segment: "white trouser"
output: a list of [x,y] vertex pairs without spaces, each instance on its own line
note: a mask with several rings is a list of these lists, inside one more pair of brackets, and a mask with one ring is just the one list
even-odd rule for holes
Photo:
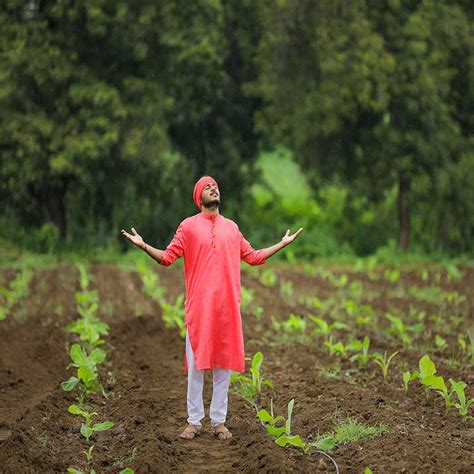
[[[188,388],[187,393],[188,423],[202,427],[201,420],[205,417],[203,398],[204,374],[204,370],[196,370],[194,362],[194,358],[188,334],[186,332],[186,353],[188,369]],[[213,389],[209,415],[211,420],[211,424],[213,427],[221,423],[224,423],[226,419],[228,403],[228,391],[230,380],[231,370],[217,367],[213,369]]]

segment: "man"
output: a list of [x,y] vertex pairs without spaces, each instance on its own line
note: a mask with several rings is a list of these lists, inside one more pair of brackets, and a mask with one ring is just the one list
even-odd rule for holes
[[225,425],[231,371],[245,372],[244,345],[240,309],[240,259],[251,265],[265,264],[266,259],[295,240],[304,229],[300,228],[293,236],[288,229],[281,241],[273,246],[255,251],[241,233],[237,224],[219,213],[220,194],[217,182],[211,176],[204,176],[198,180],[194,187],[193,198],[201,212],[185,219],[180,223],[172,240],[165,250],[159,250],[146,243],[132,226],[133,235],[121,230],[124,236],[162,265],[168,266],[183,255],[186,286],[185,318],[186,330],[186,355],[183,366],[188,373],[187,403],[188,413],[188,425],[179,436],[184,439],[192,439],[201,432],[204,415],[203,394],[204,370],[213,370],[213,391],[209,414],[214,434],[221,440],[230,439],[232,435]]

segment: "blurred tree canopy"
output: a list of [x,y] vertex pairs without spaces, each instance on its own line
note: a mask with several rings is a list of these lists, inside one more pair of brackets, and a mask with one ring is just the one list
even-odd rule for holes
[[365,254],[396,239],[400,248],[414,247],[425,251],[472,252],[474,239],[474,114],[473,10],[469,1],[403,0],[275,0],[119,1],[102,0],[69,2],[5,0],[0,7],[0,220],[6,238],[43,251],[67,244],[73,248],[117,244],[120,228],[134,226],[150,241],[164,246],[181,219],[198,211],[191,198],[194,181],[203,174],[213,174],[221,184],[223,213],[241,222],[246,233],[262,243],[274,241],[292,224],[309,227],[311,239],[302,247],[304,256],[345,252]]

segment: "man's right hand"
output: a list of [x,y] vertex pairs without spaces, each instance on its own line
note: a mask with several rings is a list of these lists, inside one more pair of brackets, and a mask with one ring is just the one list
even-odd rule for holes
[[123,236],[124,236],[135,245],[143,250],[145,249],[145,243],[143,239],[137,232],[134,227],[131,228],[133,235],[129,233],[122,229],[121,232]]

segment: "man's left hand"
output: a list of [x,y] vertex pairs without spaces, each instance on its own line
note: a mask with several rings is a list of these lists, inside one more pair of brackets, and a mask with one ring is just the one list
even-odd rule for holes
[[291,243],[300,235],[303,230],[303,228],[299,228],[294,234],[290,235],[290,229],[287,230],[281,241],[283,243],[286,245],[287,245]]

